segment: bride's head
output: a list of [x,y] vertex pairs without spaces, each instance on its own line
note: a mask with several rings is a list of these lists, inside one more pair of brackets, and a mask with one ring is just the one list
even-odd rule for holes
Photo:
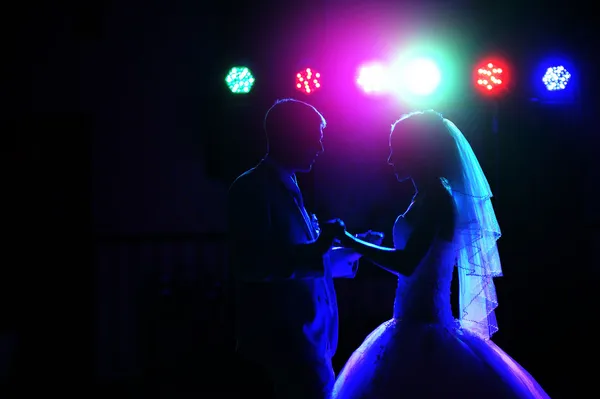
[[394,169],[397,179],[401,181],[412,179],[417,185],[426,184],[444,178],[452,181],[458,170],[458,156],[456,144],[442,115],[432,110],[414,112],[404,115],[393,123],[390,136],[390,153],[388,162]]

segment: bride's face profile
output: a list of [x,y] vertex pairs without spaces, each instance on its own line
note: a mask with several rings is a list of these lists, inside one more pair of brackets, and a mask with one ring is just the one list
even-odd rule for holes
[[390,136],[389,145],[390,151],[387,163],[392,166],[397,179],[399,182],[403,182],[412,178],[418,171],[419,166],[417,160],[418,152],[414,145],[411,146],[411,144],[407,138],[405,132],[394,131]]
[[394,147],[390,146],[390,153],[387,161],[390,166],[392,166],[395,175],[398,181],[401,182],[405,181],[411,178],[411,176],[409,172],[406,168],[404,161],[395,153],[393,148]]
[[412,114],[397,121],[393,126],[389,141],[390,154],[387,161],[393,168],[398,181],[402,182],[410,179],[414,181],[432,181],[444,175],[447,149],[450,148],[448,140],[449,136],[439,114],[426,112]]

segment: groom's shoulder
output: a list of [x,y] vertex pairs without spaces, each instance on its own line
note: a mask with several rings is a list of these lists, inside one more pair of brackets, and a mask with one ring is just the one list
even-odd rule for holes
[[237,177],[231,185],[229,189],[230,194],[240,191],[244,192],[248,190],[255,190],[262,186],[266,183],[267,176],[264,172],[263,168],[259,165],[248,170],[243,173]]

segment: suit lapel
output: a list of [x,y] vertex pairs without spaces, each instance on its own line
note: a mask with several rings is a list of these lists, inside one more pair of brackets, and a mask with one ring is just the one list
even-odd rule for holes
[[269,175],[278,189],[284,191],[286,195],[290,197],[294,204],[299,217],[304,221],[303,226],[309,240],[313,240],[317,238],[309,216],[303,205],[303,200],[301,192],[297,184],[290,178],[283,179],[274,167],[266,163],[260,165],[262,165],[269,170]]

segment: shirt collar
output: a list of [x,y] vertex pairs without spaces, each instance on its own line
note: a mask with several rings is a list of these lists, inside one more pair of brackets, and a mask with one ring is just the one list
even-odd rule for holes
[[265,157],[262,162],[271,167],[277,172],[280,178],[284,181],[288,180],[286,179],[291,179],[295,182],[296,182],[296,178],[295,174],[291,171],[287,169],[284,168],[276,162],[268,157]]

